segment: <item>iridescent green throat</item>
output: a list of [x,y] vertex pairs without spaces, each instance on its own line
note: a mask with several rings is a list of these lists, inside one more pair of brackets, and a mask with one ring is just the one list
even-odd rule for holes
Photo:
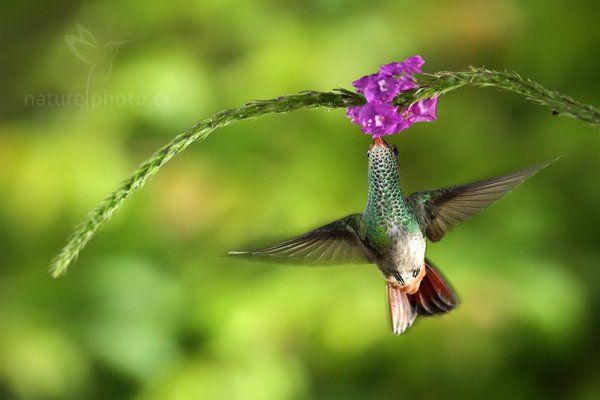
[[373,146],[369,153],[368,192],[368,198],[364,216],[371,243],[381,247],[394,243],[389,231],[412,233],[419,231],[419,226],[411,210],[408,206],[401,190],[398,158],[393,149],[383,145]]

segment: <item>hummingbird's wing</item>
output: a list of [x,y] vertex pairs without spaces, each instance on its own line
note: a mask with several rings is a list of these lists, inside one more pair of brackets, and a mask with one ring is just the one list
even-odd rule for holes
[[514,188],[556,160],[554,160],[507,175],[488,179],[468,184],[439,189],[417,192],[409,196],[407,200],[418,219],[422,230],[432,242],[438,241],[453,228],[496,202]]
[[257,258],[266,261],[273,261],[287,263],[332,264],[355,263],[368,263],[366,255],[367,250],[361,239],[364,239],[365,231],[361,214],[353,214],[328,224],[295,238],[263,248],[251,251],[231,251],[228,255]]

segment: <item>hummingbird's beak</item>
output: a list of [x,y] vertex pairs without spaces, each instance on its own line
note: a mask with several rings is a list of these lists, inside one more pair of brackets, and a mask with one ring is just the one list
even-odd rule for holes
[[386,142],[380,137],[375,137],[373,142],[373,146],[380,145],[386,146]]

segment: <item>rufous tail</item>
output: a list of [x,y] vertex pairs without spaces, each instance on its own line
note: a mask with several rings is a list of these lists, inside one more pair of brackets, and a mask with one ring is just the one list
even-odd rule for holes
[[425,275],[419,286],[419,290],[415,293],[410,295],[404,292],[392,283],[387,282],[387,290],[392,328],[394,334],[399,335],[405,332],[414,322],[417,316],[429,316],[447,313],[456,307],[459,302],[457,297],[449,284],[435,266],[427,259],[425,259]]

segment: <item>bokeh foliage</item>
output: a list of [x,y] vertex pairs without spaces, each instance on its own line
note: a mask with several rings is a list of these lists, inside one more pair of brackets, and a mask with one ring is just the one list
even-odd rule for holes
[[[199,119],[250,100],[310,89],[350,88],[350,81],[377,69],[378,65],[419,53],[427,60],[425,71],[451,70],[471,65],[513,70],[586,103],[598,105],[600,32],[595,1],[547,2],[480,1],[436,2],[388,1],[349,4],[339,1],[214,1],[155,3],[125,2],[6,3],[1,6],[0,192],[0,398],[270,399],[431,398],[596,398],[600,393],[600,366],[594,353],[600,336],[599,229],[600,136],[595,128],[557,117],[515,95],[482,89],[463,89],[441,98],[436,123],[418,125],[390,140],[399,146],[405,191],[465,182],[514,170],[563,154],[564,158],[428,250],[432,259],[443,269],[462,297],[461,308],[445,317],[420,321],[404,337],[393,337],[387,328],[383,281],[375,267],[292,268],[230,260],[222,255],[245,244],[283,238],[363,208],[366,197],[366,152],[369,141],[338,111],[315,110],[262,118],[223,129],[173,161],[100,232],[64,279],[51,280],[46,266],[73,227],[109,191],[157,148]],[[116,57],[100,50],[90,56],[102,68],[113,67],[102,87],[95,76],[90,94],[112,98],[132,94],[140,101],[121,105],[27,104],[27,96],[50,93],[63,96],[84,94],[90,66],[75,56],[66,44],[65,35],[78,35],[77,24],[86,27],[100,44],[136,39],[119,47]]]

